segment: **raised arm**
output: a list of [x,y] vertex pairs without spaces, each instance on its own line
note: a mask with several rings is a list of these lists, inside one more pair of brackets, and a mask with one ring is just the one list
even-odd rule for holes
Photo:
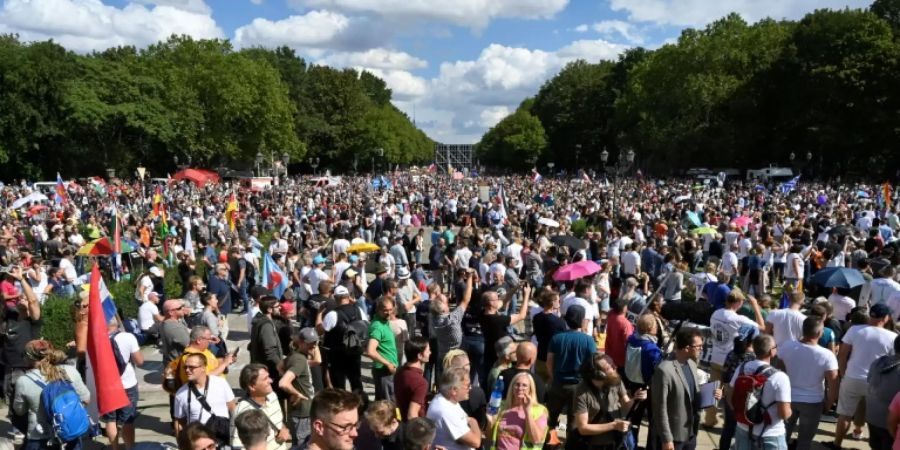
[[527,317],[529,305],[530,296],[532,289],[529,284],[525,284],[522,290],[523,297],[520,301],[520,310],[514,315],[510,317],[510,325],[517,323],[523,320]]

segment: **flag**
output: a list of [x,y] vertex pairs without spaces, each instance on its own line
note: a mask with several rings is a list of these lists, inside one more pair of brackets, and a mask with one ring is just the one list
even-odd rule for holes
[[168,222],[167,209],[164,204],[159,207],[160,214],[160,218],[159,233],[160,238],[165,239],[169,234],[169,226]]
[[66,203],[67,199],[67,195],[64,183],[59,173],[57,173],[57,180],[55,188],[55,201],[57,205]]
[[782,194],[787,194],[794,190],[799,182],[799,175],[790,180],[779,185],[779,189]]
[[889,210],[893,207],[892,198],[892,194],[893,188],[889,182],[885,182],[882,187],[882,195],[885,205],[885,209]]
[[532,179],[533,183],[539,183],[542,181],[542,177],[540,173],[538,172],[536,168],[532,168]]
[[284,271],[277,265],[269,253],[265,253],[263,263],[263,282],[266,288],[268,288],[276,298],[280,299],[285,291],[288,289],[289,283],[288,278]]
[[89,181],[91,185],[98,194],[102,196],[107,196],[106,183],[100,178],[95,176],[90,178]]
[[498,197],[497,201],[500,206],[500,215],[504,220],[508,217],[506,208],[505,203],[506,203],[505,198],[504,191],[502,185],[501,185],[498,192]]
[[127,406],[130,404],[122,383],[109,337],[107,322],[104,316],[106,312],[106,307],[101,305],[102,280],[99,269],[99,265],[94,264],[90,279],[87,352],[92,366],[96,389],[96,395],[99,414],[105,414]]
[[235,216],[238,211],[238,207],[235,195],[232,191],[229,199],[227,204],[225,213],[226,219],[228,225],[229,231],[234,232],[235,230]]
[[727,175],[725,172],[719,172],[717,175],[716,179],[718,183],[719,187],[725,186],[724,185]]
[[195,253],[191,235],[191,231],[190,227],[185,229],[184,246],[184,250],[189,256],[191,260],[193,260]]
[[581,170],[581,175],[582,179],[584,182],[589,184],[593,182],[592,181],[590,177],[585,170]]
[[113,237],[113,260],[114,266],[113,275],[115,280],[119,281],[122,271],[121,244],[121,225],[119,215],[117,208],[113,208],[113,215],[114,226]]
[[161,186],[157,186],[154,194],[152,199],[153,217],[159,216],[162,202],[162,193]]
[[437,171],[437,167],[435,163],[432,163],[429,167],[428,165],[427,172],[430,173],[434,173]]

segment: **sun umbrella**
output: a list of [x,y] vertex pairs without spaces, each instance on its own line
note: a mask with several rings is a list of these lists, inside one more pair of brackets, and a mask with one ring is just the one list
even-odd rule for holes
[[679,196],[674,199],[674,203],[677,204],[686,201],[690,200],[693,197],[690,195],[682,195],[680,196]]
[[714,234],[718,231],[714,228],[710,227],[701,227],[690,231],[698,234],[699,235]]
[[[86,244],[78,250],[77,255],[86,256],[108,256],[114,254],[114,248],[111,240],[107,237],[102,237]],[[121,244],[121,253],[129,253],[133,252],[133,248],[129,245],[123,242]]]
[[850,289],[864,284],[865,280],[860,271],[855,269],[839,267],[827,267],[816,272],[811,279],[812,284],[828,288],[841,288]]
[[852,230],[851,228],[845,225],[839,225],[828,229],[827,233],[832,236],[841,236],[851,234]]
[[867,192],[860,190],[861,191],[857,191],[857,197],[862,198],[870,198],[869,194]]
[[587,246],[583,240],[571,235],[557,235],[551,237],[550,240],[555,244],[562,246],[566,246],[573,249],[578,250],[585,249]]
[[18,209],[31,203],[35,203],[48,200],[48,197],[38,192],[35,192],[16,200],[11,206],[14,209]]
[[379,246],[373,243],[367,243],[363,243],[355,244],[350,246],[347,251],[350,253],[367,253],[381,250]]
[[739,216],[732,220],[731,223],[736,225],[741,228],[745,227],[750,223],[752,219],[750,217],[744,216]]
[[543,218],[538,219],[538,223],[551,227],[555,228],[560,226],[559,222],[550,218],[545,218],[541,217]]
[[594,262],[589,260],[585,260],[566,265],[556,271],[553,276],[554,280],[559,281],[571,281],[593,275],[601,270],[601,266]]
[[46,209],[48,209],[48,206],[43,204],[39,204],[39,205],[32,206],[28,211],[30,215],[35,215]]
[[687,211],[686,215],[688,219],[694,226],[699,227],[701,226],[701,222],[699,217],[696,212],[692,211]]

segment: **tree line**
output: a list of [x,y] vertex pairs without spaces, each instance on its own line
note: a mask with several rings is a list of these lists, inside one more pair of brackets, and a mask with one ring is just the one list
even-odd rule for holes
[[[525,170],[552,162],[559,168],[584,168],[609,171],[641,169],[659,174],[670,174],[692,167],[759,168],[770,164],[790,166],[819,177],[895,176],[900,162],[900,0],[876,0],[869,9],[817,10],[796,21],[762,20],[751,25],[734,13],[700,29],[684,29],[677,41],[654,50],[634,48],[623,53],[617,61],[573,62],[542,86],[535,96],[522,102],[517,110],[488,131],[477,147],[478,158],[485,164]],[[635,153],[634,164],[628,167],[617,164],[630,148]],[[601,155],[606,149],[607,165],[602,168]]]
[[257,154],[262,154],[265,166],[287,154],[293,167],[308,164],[311,158],[319,158],[318,165],[343,171],[367,169],[373,156],[383,165],[431,162],[434,143],[391,103],[392,92],[382,80],[370,73],[308,64],[290,48],[234,50],[228,40],[196,40],[179,35],[141,50],[131,47],[119,47],[84,55],[71,52],[52,41],[24,43],[15,35],[0,35],[0,179],[52,179],[57,171],[69,176],[104,175],[104,168],[116,168],[119,174],[131,175],[140,164],[157,177],[173,171],[177,162],[201,167],[251,169]]

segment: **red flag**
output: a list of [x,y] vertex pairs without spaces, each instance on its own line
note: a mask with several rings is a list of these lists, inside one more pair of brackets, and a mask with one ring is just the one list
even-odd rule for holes
[[96,394],[98,407],[100,415],[128,406],[130,402],[123,386],[109,338],[107,324],[101,304],[100,293],[100,277],[99,266],[95,264],[91,273],[89,301],[89,313],[87,351],[92,365],[96,388]]

